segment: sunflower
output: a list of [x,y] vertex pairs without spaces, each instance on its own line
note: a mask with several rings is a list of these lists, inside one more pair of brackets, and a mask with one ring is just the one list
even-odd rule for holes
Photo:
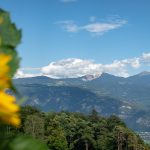
[[19,107],[16,103],[16,101],[15,97],[10,95],[5,92],[5,89],[10,87],[10,83],[11,79],[9,76],[9,73],[10,69],[8,63],[10,62],[11,58],[11,56],[0,53],[0,121],[4,123],[9,124],[16,126],[19,126],[20,124],[20,120],[18,112],[19,112]]
[[20,108],[19,107],[16,103],[16,100],[14,96],[9,95],[2,91],[0,91],[0,119],[1,121],[6,123],[9,124],[16,126],[19,126],[20,124],[20,120],[19,115],[18,113]]
[[11,56],[0,53],[0,90],[2,90],[6,88],[9,88],[10,80],[9,73],[10,69],[8,63],[10,62],[11,58]]

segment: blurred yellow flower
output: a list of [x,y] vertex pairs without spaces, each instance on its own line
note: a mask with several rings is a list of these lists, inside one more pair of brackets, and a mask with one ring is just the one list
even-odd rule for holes
[[7,94],[3,91],[7,88],[9,88],[11,79],[9,76],[9,73],[10,69],[8,64],[10,61],[12,56],[1,53],[0,54],[0,121],[2,121],[2,122],[16,126],[19,126],[20,124],[20,119],[18,114],[19,108],[19,107],[15,102],[15,97]]
[[4,21],[3,17],[0,17],[0,23],[1,25]]
[[[9,54],[10,50],[15,53],[16,56],[17,54],[15,48],[18,44],[20,41],[21,35],[20,31],[16,28],[15,24],[11,23],[11,21],[8,13],[2,10],[0,10],[0,29],[4,30],[2,35],[1,33],[0,36],[0,124],[2,123],[18,126],[20,125],[20,121],[19,110],[20,109],[19,105],[17,105],[15,97],[10,95],[5,92],[7,88],[8,89],[13,90],[14,88],[12,84],[12,74],[13,76],[18,67],[19,61],[19,59],[12,54],[14,53],[10,53]],[[16,63],[10,63],[12,59]],[[17,37],[15,40],[14,37],[17,36]],[[9,50],[8,48],[9,46]]]
[[9,74],[10,69],[8,65],[9,61],[11,60],[11,56],[0,53],[0,90],[2,90],[9,87],[10,78],[8,74]]
[[19,126],[20,124],[20,119],[18,114],[19,108],[19,107],[15,102],[15,97],[7,94],[5,92],[1,91],[0,92],[0,121],[4,122],[8,124],[14,125],[15,126]]

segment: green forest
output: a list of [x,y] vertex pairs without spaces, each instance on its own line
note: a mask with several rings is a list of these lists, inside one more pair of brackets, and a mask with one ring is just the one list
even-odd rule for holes
[[117,117],[113,115],[107,118],[105,117],[99,116],[97,112],[93,109],[89,115],[85,115],[80,113],[70,112],[51,112],[45,113],[33,107],[29,106],[26,106],[21,109],[21,116],[22,124],[20,128],[16,128],[11,126],[6,127],[7,132],[6,133],[9,138],[19,135],[24,135],[33,137],[37,139],[41,142],[46,144],[50,150],[149,150],[150,148],[140,137],[131,130],[127,128],[127,127],[123,121]]

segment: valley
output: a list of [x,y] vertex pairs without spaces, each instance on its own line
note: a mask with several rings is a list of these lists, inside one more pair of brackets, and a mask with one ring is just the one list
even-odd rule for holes
[[113,114],[118,116],[126,122],[129,127],[136,131],[143,132],[150,132],[150,120],[149,116],[150,110],[149,111],[150,101],[150,74],[147,72],[143,72],[141,73],[127,78],[119,77],[104,73],[100,76],[96,77],[90,76],[89,75],[77,78],[55,79],[44,76],[40,76],[29,78],[22,78],[14,79],[14,82],[20,94],[26,98],[24,105],[28,105],[35,106],[45,112],[50,111],[60,111],[81,112],[87,114],[94,108],[99,114],[107,117]]

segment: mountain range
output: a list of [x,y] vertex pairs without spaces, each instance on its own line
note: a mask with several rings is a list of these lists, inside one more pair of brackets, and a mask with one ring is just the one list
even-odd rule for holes
[[136,75],[127,78],[119,77],[106,73],[104,73],[99,76],[88,75],[81,77],[77,78],[55,79],[44,76],[40,76],[28,78],[22,78],[14,79],[14,83],[18,90],[20,94],[26,97],[26,101],[25,101],[24,105],[30,105],[35,106],[39,108],[44,111],[59,111],[63,110],[66,111],[79,112],[90,113],[91,109],[96,109],[99,114],[106,116],[113,114],[117,115],[121,118],[127,123],[129,127],[137,131],[150,131],[150,108],[149,110],[150,102],[150,72],[143,72]]

